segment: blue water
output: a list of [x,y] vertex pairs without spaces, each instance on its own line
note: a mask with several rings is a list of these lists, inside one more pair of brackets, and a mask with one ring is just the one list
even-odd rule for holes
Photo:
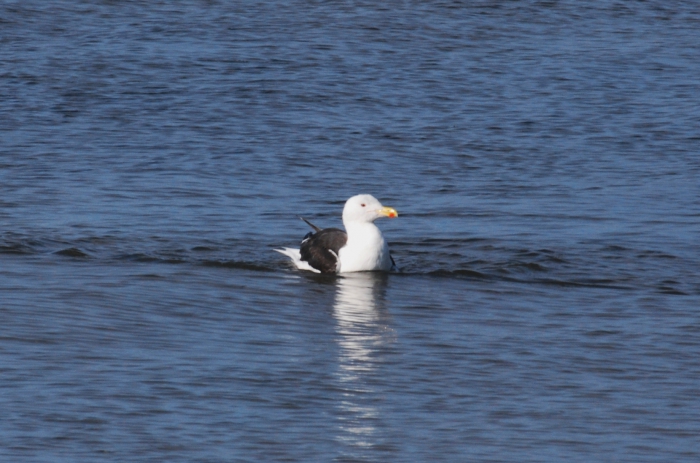
[[[697,462],[700,458],[700,130],[700,12],[693,3],[661,2],[215,2],[6,2],[0,5],[0,278],[0,461],[262,461]],[[296,271],[274,248],[296,245],[308,231],[299,214],[324,227],[338,227],[346,198],[366,192],[399,211],[399,219],[379,222],[401,272],[327,277]]]

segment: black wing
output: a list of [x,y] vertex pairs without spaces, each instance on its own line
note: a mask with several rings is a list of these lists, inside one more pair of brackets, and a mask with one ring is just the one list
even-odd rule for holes
[[318,227],[306,219],[300,216],[299,217],[299,218],[309,225],[314,231],[319,232],[322,230],[320,227]]
[[301,260],[308,262],[310,266],[324,273],[335,273],[337,269],[338,254],[340,249],[347,243],[347,234],[342,230],[336,228],[320,229],[310,224],[318,233],[309,232],[303,240],[300,247]]

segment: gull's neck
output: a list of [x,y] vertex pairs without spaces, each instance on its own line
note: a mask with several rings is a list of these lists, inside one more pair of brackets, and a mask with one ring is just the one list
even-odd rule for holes
[[381,230],[372,222],[363,222],[351,221],[345,222],[344,220],[344,224],[348,237],[348,244],[352,241],[359,239],[363,241],[378,239],[382,238]]

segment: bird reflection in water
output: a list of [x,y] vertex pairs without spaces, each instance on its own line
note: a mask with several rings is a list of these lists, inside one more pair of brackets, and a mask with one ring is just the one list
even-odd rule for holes
[[352,446],[369,447],[377,444],[377,424],[381,421],[375,384],[383,361],[383,355],[393,339],[393,333],[388,326],[388,315],[384,303],[384,296],[388,275],[380,273],[361,272],[344,275],[337,279],[334,313],[339,350],[339,361],[337,378],[342,391],[342,399],[339,405],[340,431],[339,439]]

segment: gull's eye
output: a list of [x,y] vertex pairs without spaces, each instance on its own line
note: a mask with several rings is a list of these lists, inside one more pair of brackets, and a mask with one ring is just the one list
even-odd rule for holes
[[362,202],[361,207],[365,207],[366,205],[367,204],[363,203]]

